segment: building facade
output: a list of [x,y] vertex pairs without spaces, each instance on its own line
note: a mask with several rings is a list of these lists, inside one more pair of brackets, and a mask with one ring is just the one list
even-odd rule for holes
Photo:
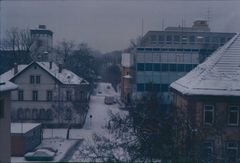
[[49,56],[51,53],[53,49],[53,32],[46,27],[45,25],[39,25],[38,29],[31,29],[30,32],[31,38],[33,42],[31,48],[32,54],[32,58],[36,61],[49,61],[49,60],[51,56]]
[[159,96],[162,100],[164,104],[170,104],[172,99],[169,93],[169,85],[176,80],[183,76],[190,71],[200,63],[206,59],[210,54],[223,45],[235,35],[235,33],[227,33],[211,32],[206,21],[195,21],[192,27],[168,27],[163,31],[149,31],[142,39],[140,45],[136,48],[134,52],[135,72],[135,84],[133,97],[137,98],[145,92],[151,91],[155,91],[159,92]]
[[218,162],[237,163],[240,159],[240,130],[239,126],[240,98],[240,76],[239,74],[240,70],[239,66],[240,56],[239,50],[240,44],[240,36],[237,35],[209,57],[206,61],[199,65],[193,70],[185,76],[179,79],[171,84],[171,89],[173,96],[173,108],[175,112],[176,128],[176,143],[179,157],[190,158],[196,161],[211,162]]
[[52,62],[33,62],[28,65],[15,65],[15,67],[0,76],[3,80],[9,80],[19,85],[19,91],[12,91],[12,121],[17,122],[34,122],[41,123],[44,125],[59,125],[74,124],[80,127],[84,122],[85,118],[88,108],[89,96],[90,98],[89,89],[89,83],[72,72]]
[[11,162],[11,158],[10,160],[11,154],[11,139],[10,130],[11,118],[10,120],[11,114],[11,91],[17,89],[17,87],[15,84],[8,82],[2,82],[1,77],[0,79],[0,134],[0,150],[1,148],[0,157],[0,162]]

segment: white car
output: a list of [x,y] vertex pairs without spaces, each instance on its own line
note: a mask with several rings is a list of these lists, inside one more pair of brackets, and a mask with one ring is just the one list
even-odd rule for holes
[[54,158],[56,153],[47,149],[39,149],[33,152],[29,152],[24,155],[24,158],[29,161],[52,161]]

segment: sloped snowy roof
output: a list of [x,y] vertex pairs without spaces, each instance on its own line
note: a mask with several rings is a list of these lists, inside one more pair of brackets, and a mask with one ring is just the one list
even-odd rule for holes
[[88,82],[71,71],[66,69],[62,69],[61,73],[59,73],[59,66],[58,66],[54,63],[52,63],[52,67],[50,70],[49,62],[37,62],[38,66],[39,65],[47,71],[52,75],[58,79],[61,83],[66,84],[79,84],[83,82],[85,83],[89,83]]
[[[83,83],[84,84],[88,84],[88,82],[71,71],[66,69],[62,69],[61,73],[59,73],[59,66],[52,62],[52,68],[50,68],[50,63],[48,62],[36,62],[39,66],[45,70],[55,78],[59,80],[62,84],[79,84]],[[32,64],[32,63],[28,65],[18,65],[18,73],[14,75],[14,68],[13,68],[1,75],[0,76],[0,82],[3,82],[11,80],[14,77],[20,73],[24,70],[29,66]]]
[[11,123],[11,133],[25,133],[42,124],[38,123]]
[[229,42],[227,42],[224,46],[220,48],[209,57],[206,61],[199,65],[185,76],[174,82],[169,86],[183,94],[188,95],[205,95],[228,96],[240,96],[240,34],[236,34]]
[[0,92],[8,91],[13,90],[18,88],[18,86],[11,82],[0,82]]

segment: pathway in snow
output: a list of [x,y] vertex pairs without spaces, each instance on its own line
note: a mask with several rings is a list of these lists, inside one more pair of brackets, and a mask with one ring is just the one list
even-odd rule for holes
[[[91,99],[90,103],[90,107],[86,120],[85,124],[83,128],[84,129],[72,129],[70,132],[70,138],[76,139],[83,138],[84,140],[83,144],[84,143],[88,142],[92,142],[92,134],[97,133],[95,134],[104,135],[108,135],[108,134],[105,129],[102,128],[105,126],[109,119],[109,114],[108,114],[110,111],[114,113],[123,112],[125,115],[126,111],[123,111],[119,110],[119,108],[118,104],[110,105],[108,105],[104,104],[104,100],[105,96],[114,96],[119,99],[119,94],[117,94],[109,83],[99,83],[99,84],[96,90],[96,95],[92,96]],[[73,155],[73,157],[68,161],[74,161],[72,162],[79,161],[85,161],[87,160],[82,160],[78,149],[76,149],[76,151]],[[81,148],[81,144],[80,146],[77,148]],[[89,117],[91,116],[92,118]]]

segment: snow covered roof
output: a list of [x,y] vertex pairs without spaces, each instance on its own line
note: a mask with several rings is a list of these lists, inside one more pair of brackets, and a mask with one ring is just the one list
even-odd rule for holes
[[45,70],[51,75],[58,80],[63,84],[89,84],[88,82],[71,71],[63,68],[61,72],[59,72],[59,66],[56,64],[52,62],[52,68],[50,68],[50,63],[48,62],[32,62],[31,64],[27,65],[18,65],[18,73],[16,74],[14,74],[14,68],[13,68],[1,75],[0,76],[0,82],[3,82],[11,80],[11,79],[19,74],[28,67],[34,63],[35,63]]
[[171,88],[183,94],[188,95],[204,95],[227,96],[240,96],[240,34],[236,34],[229,42],[227,42],[224,46],[220,48],[209,57],[206,61],[199,65],[185,76],[174,82],[170,86]]
[[42,125],[39,123],[11,123],[11,131],[12,135],[14,133],[26,133],[31,130],[35,128],[36,127]]
[[0,92],[8,91],[13,90],[18,88],[19,87],[11,82],[1,82],[0,80]]
[[71,71],[66,69],[62,69],[61,73],[59,73],[59,66],[54,63],[52,63],[52,67],[50,70],[49,62],[37,62],[38,66],[39,65],[47,71],[61,82],[61,83],[66,84],[82,84],[80,83],[88,84],[88,82]]
[[123,77],[123,78],[130,79],[133,77],[130,75],[126,75],[124,76]]

